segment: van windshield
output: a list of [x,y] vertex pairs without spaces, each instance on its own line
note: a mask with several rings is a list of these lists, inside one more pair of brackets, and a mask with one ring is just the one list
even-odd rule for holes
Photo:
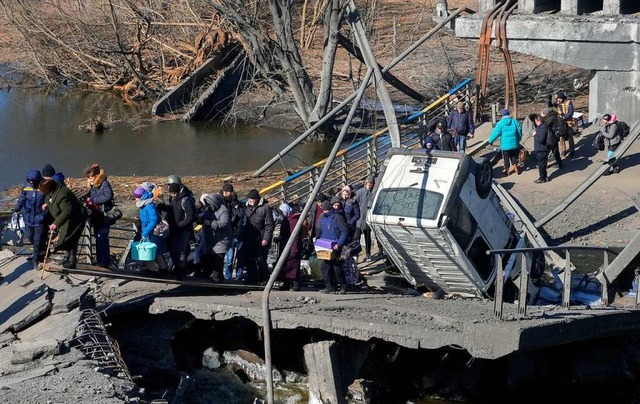
[[388,188],[380,191],[375,205],[373,211],[373,215],[387,215],[403,217],[410,217],[419,219],[434,220],[437,216],[444,198],[443,194],[428,190],[417,188]]

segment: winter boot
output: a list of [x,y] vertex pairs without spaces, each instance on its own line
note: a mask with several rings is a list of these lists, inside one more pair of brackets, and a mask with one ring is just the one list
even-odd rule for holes
[[69,252],[68,260],[62,266],[67,269],[76,269],[77,259],[77,253],[76,248],[72,248]]

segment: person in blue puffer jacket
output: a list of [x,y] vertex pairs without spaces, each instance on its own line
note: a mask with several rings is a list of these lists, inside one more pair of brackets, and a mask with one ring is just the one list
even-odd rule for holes
[[43,222],[47,211],[42,209],[45,202],[45,197],[43,193],[38,190],[38,185],[43,179],[39,170],[31,170],[27,173],[25,183],[19,198],[13,210],[15,212],[21,212],[24,220],[26,233],[29,240],[33,246],[33,252],[30,258],[32,262],[34,269],[38,269],[38,260],[44,255],[46,247],[46,242],[42,235],[44,226]]
[[493,130],[487,142],[491,145],[500,136],[500,147],[502,151],[505,170],[504,171],[505,176],[509,176],[509,168],[513,167],[516,174],[519,174],[517,165],[519,149],[520,149],[520,141],[522,137],[522,129],[520,124],[516,119],[511,117],[508,109],[502,109],[502,117]]
[[134,190],[133,197],[136,201],[136,205],[139,209],[141,228],[140,232],[143,239],[147,239],[157,245],[156,254],[156,258],[154,262],[147,263],[149,270],[162,272],[166,270],[166,263],[162,255],[164,252],[164,239],[154,234],[154,227],[161,221],[161,217],[158,211],[153,198],[153,192],[145,189],[142,185]]
[[321,272],[325,283],[325,288],[319,292],[324,293],[333,293],[336,289],[336,280],[340,285],[340,293],[345,294],[347,290],[347,286],[343,267],[343,263],[339,256],[341,249],[347,242],[349,234],[349,229],[343,214],[334,210],[330,201],[324,201],[322,204],[323,213],[320,218],[316,231],[317,239],[326,239],[336,242],[334,249],[339,257],[331,260],[322,260]]

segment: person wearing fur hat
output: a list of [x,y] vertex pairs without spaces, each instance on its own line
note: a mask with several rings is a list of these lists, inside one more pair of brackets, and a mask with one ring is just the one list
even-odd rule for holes
[[44,194],[38,190],[38,186],[42,179],[40,171],[36,170],[30,170],[26,176],[26,180],[21,193],[13,210],[15,212],[21,212],[24,220],[26,233],[29,240],[32,244],[33,251],[30,259],[35,270],[37,270],[39,258],[43,255],[46,248],[46,240],[42,237],[44,220],[46,212],[42,207],[44,204]]
[[233,234],[229,212],[224,202],[223,196],[219,194],[203,194],[200,199],[203,209],[199,215],[198,222],[202,223],[203,227],[197,249],[200,259],[200,267],[195,276],[204,277],[210,277],[215,281],[219,281],[220,274],[223,272],[225,256]]
[[139,210],[139,216],[141,224],[141,228],[140,232],[143,239],[147,239],[157,246],[155,262],[147,262],[148,269],[155,272],[161,272],[166,271],[166,264],[162,255],[165,250],[164,239],[154,234],[154,230],[157,224],[162,220],[153,198],[153,189],[150,187],[145,187],[144,183],[135,189],[132,195],[135,201],[136,206]]
[[52,179],[41,181],[38,188],[45,196],[45,204],[42,208],[47,208],[53,218],[53,223],[48,226],[50,232],[57,232],[53,246],[53,252],[64,251],[64,258],[61,263],[64,268],[72,269],[76,268],[77,258],[77,247],[79,239],[82,234],[86,220],[85,211],[80,202],[71,190]]
[[247,280],[250,282],[263,283],[268,279],[268,274],[267,257],[272,240],[275,225],[271,209],[265,198],[261,197],[256,189],[251,189],[247,195],[247,204],[245,214],[246,220],[245,227],[242,238],[244,242],[245,260],[247,267]]
[[[283,290],[299,290],[299,275],[301,262],[302,246],[302,241],[307,235],[308,231],[307,226],[303,224],[301,231],[298,234],[295,241],[292,245],[280,274],[280,278],[283,282]],[[283,251],[291,236],[293,230],[297,224],[300,218],[300,213],[295,211],[288,203],[283,203],[278,207],[283,217],[280,227],[279,252]]]
[[87,178],[87,185],[90,191],[86,202],[91,212],[90,217],[90,222],[93,228],[94,235],[96,242],[96,265],[107,268],[110,266],[111,261],[109,239],[110,224],[105,215],[114,208],[114,194],[105,172],[98,164],[93,164],[84,171]]

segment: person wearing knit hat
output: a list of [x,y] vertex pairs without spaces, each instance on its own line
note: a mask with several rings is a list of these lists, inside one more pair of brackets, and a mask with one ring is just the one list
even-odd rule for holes
[[222,185],[221,190],[223,192],[234,192],[234,189],[232,184],[228,182],[224,182]]
[[190,251],[190,241],[193,237],[194,231],[193,225],[197,218],[197,210],[195,204],[195,199],[192,192],[178,177],[174,175],[167,179],[173,182],[168,186],[170,195],[167,202],[158,202],[157,206],[160,211],[167,212],[166,218],[169,224],[170,229],[167,241],[167,244],[173,265],[171,273],[177,280],[182,280],[187,273],[187,262]]
[[42,208],[45,202],[45,196],[42,192],[38,191],[38,186],[42,179],[40,171],[36,170],[31,170],[27,172],[25,182],[22,190],[13,210],[15,216],[20,212],[24,221],[26,234],[28,239],[32,245],[32,254],[29,258],[32,262],[33,268],[37,270],[39,256],[43,256],[46,248],[46,239],[42,237],[44,225],[44,219],[47,212]]
[[135,204],[139,210],[140,226],[140,233],[143,239],[146,239],[156,245],[156,257],[154,261],[146,261],[142,262],[149,271],[160,274],[166,273],[166,262],[162,255],[165,250],[165,241],[164,237],[167,237],[169,226],[168,222],[161,217],[153,197],[153,187],[149,187],[150,182],[145,182],[135,189],[132,195],[136,201]]
[[134,199],[140,199],[146,193],[144,192],[149,192],[142,187],[143,186],[138,186],[133,192],[132,195]]
[[[340,197],[336,195],[331,198],[330,203],[333,207],[337,209],[337,208],[341,208],[341,202],[341,198]],[[335,205],[337,204],[340,205],[340,206],[336,207]]]
[[315,200],[315,207],[311,208],[308,214],[307,219],[309,230],[309,238],[314,240],[316,231],[316,226],[319,222],[319,219],[323,212],[322,207],[324,201],[329,202],[327,196],[321,192],[316,195]]
[[246,223],[243,233],[245,257],[245,261],[247,265],[247,281],[261,284],[267,281],[268,277],[267,257],[272,240],[275,225],[272,211],[265,198],[261,198],[257,189],[251,189],[247,195],[247,204],[245,212]]
[[315,199],[316,201],[321,203],[329,199],[327,197],[324,193],[321,192],[317,194]]
[[[283,290],[299,290],[299,286],[298,281],[300,270],[303,237],[306,237],[306,231],[300,230],[289,251],[279,275],[283,282]],[[284,250],[292,235],[292,232],[298,222],[300,217],[300,213],[294,211],[290,205],[286,203],[282,203],[279,208],[283,215],[283,219],[280,225],[279,252]]]
[[456,109],[451,112],[447,120],[447,131],[451,133],[453,137],[454,149],[457,147],[457,151],[463,154],[466,152],[466,148],[467,138],[474,138],[475,126],[473,117],[471,112],[465,110],[464,102],[460,101],[456,105]]
[[339,195],[341,204],[349,229],[349,242],[353,239],[356,229],[356,225],[360,217],[360,212],[359,205],[351,191],[351,186],[345,185],[342,189]]
[[252,189],[248,192],[247,197],[248,199],[253,200],[259,200],[260,198],[259,192],[255,189]]
[[502,112],[502,117],[494,128],[489,137],[488,142],[491,145],[500,137],[500,148],[502,152],[504,167],[504,175],[507,177],[512,169],[517,175],[520,172],[517,165],[520,146],[520,141],[522,137],[522,128],[519,122],[514,118],[510,116],[508,109],[504,109]]
[[[316,230],[316,245],[326,248],[332,245],[333,251],[330,258],[321,260],[321,271],[326,287],[319,292],[324,293],[332,293],[336,291],[338,282],[340,286],[340,293],[343,294],[347,292],[347,285],[343,266],[344,262],[341,258],[341,249],[348,243],[349,229],[344,216],[341,211],[336,210],[334,205],[330,204],[333,200],[329,202],[324,200],[322,207],[323,212]],[[339,201],[335,203],[339,206]]]
[[76,268],[77,258],[77,246],[84,229],[86,220],[85,212],[84,208],[74,193],[65,186],[52,179],[43,180],[39,185],[39,190],[46,195],[47,208],[54,221],[47,228],[52,232],[57,232],[57,236],[53,245],[53,251],[63,251],[65,255],[61,263],[64,268],[71,269]]
[[48,179],[54,176],[55,175],[55,171],[54,167],[50,164],[46,164],[42,169],[41,172],[42,176],[46,179]]
[[96,265],[107,268],[111,265],[111,257],[109,241],[110,222],[106,219],[105,214],[111,211],[115,205],[114,200],[114,194],[106,173],[96,162],[85,169],[85,175],[87,178],[87,184],[89,188],[89,197],[87,200],[87,205],[91,210],[90,220],[93,230],[96,243]]
[[41,171],[41,174],[44,179],[52,179],[56,181],[59,185],[65,185],[64,180],[65,182],[65,176],[60,172],[56,172],[54,168],[51,164],[46,164]]

